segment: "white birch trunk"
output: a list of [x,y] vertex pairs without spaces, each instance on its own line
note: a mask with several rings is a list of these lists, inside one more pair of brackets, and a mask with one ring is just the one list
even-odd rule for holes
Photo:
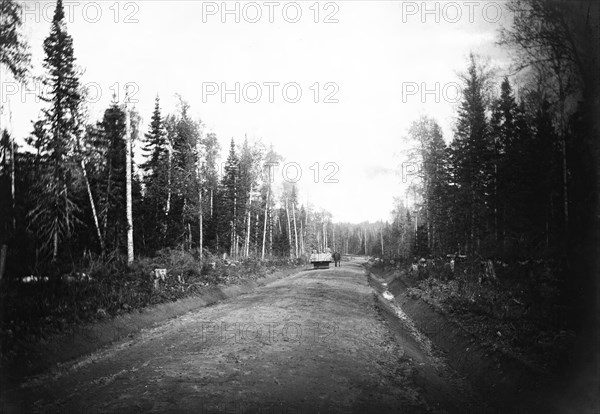
[[246,239],[246,243],[245,256],[248,257],[249,255],[250,236],[251,230],[251,200],[249,200],[248,210],[247,215],[247,224]]
[[196,163],[197,167],[196,174],[197,175],[196,180],[198,187],[198,216],[199,224],[198,222],[199,230],[199,256],[201,261],[203,257],[203,207],[202,203],[203,201],[202,192],[201,169],[201,140],[199,139],[197,140],[196,159]]
[[266,201],[265,206],[264,223],[263,232],[262,247],[262,251],[261,258],[263,261],[265,257],[266,237],[267,232],[268,210],[269,202],[270,190],[270,186],[268,189]]
[[132,142],[131,135],[130,114],[126,104],[125,111],[126,115],[125,119],[126,125],[126,206],[127,228],[127,260],[128,264],[132,263],[134,259],[133,227],[132,208],[132,179],[131,175],[132,165]]
[[304,237],[303,222],[304,221],[300,220],[300,243],[301,255],[304,256],[305,252]]
[[81,162],[81,166],[88,195],[89,200],[91,207],[95,226],[101,249],[101,253],[104,254],[105,250],[104,242],[101,234],[97,212],[87,174],[85,163],[82,158]]
[[258,257],[258,246],[259,218],[259,212],[257,208],[255,223],[255,246],[254,253],[255,257]]
[[172,147],[169,137],[168,140],[168,154],[167,177],[167,197],[165,209],[165,222],[163,228],[163,238],[167,238],[166,237],[168,226],[168,219],[170,212],[171,203],[172,185]]
[[299,255],[299,251],[298,234],[296,220],[295,209],[295,205],[292,205],[292,212],[294,229],[295,243],[295,254],[297,258]]
[[292,247],[291,228],[291,224],[288,206],[288,200],[286,196],[285,201],[285,212],[286,210],[288,236],[289,250],[290,257],[292,257],[293,256],[292,251]]
[[[272,212],[269,204],[268,212],[269,222],[268,220],[269,228],[269,256],[272,256],[273,252],[273,223]],[[271,190],[270,186],[269,188],[269,192]]]

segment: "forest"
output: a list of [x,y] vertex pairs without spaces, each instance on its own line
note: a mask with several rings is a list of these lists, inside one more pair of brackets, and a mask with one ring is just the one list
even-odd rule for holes
[[[498,33],[498,42],[514,54],[513,73],[500,74],[486,64],[486,58],[472,54],[460,79],[463,89],[452,137],[445,137],[434,115],[425,115],[414,121],[402,140],[411,148],[397,172],[410,183],[407,192],[398,195],[389,220],[372,223],[340,223],[328,212],[300,202],[295,183],[273,184],[269,165],[285,160],[275,147],[241,137],[232,139],[228,148],[221,148],[216,135],[208,130],[182,95],[176,113],[164,113],[157,95],[153,113],[140,115],[125,97],[106,108],[101,121],[89,122],[73,42],[68,31],[62,1],[57,1],[50,32],[44,41],[45,108],[21,146],[3,124],[0,143],[0,273],[3,283],[18,281],[28,275],[60,280],[85,274],[99,280],[104,276],[113,282],[126,272],[128,281],[143,277],[158,264],[173,263],[172,256],[185,257],[187,271],[199,277],[214,262],[304,263],[311,251],[329,247],[346,255],[366,255],[408,264],[423,258],[443,258],[455,254],[473,261],[493,260],[499,268],[526,261],[543,261],[564,284],[560,294],[593,310],[598,247],[598,60],[600,44],[597,7],[585,2],[569,5],[565,1],[511,0],[506,5],[514,13],[514,24]],[[30,64],[28,46],[20,33],[20,2],[2,0],[0,63],[18,80],[26,81]],[[148,130],[140,130],[140,117],[150,118]],[[144,154],[134,154],[136,142]],[[226,160],[221,171],[220,157]]]
[[[221,149],[216,134],[205,131],[203,123],[192,115],[192,110],[181,96],[178,113],[164,115],[157,95],[153,114],[147,114],[150,122],[148,131],[139,131],[140,116],[125,97],[124,102],[113,101],[99,122],[89,123],[86,116],[86,91],[82,89],[72,39],[67,30],[62,2],[58,0],[50,34],[44,42],[46,77],[43,82],[48,95],[39,97],[49,104],[42,118],[33,122],[31,135],[25,138],[26,148],[21,148],[5,128],[2,133],[1,185],[2,193],[2,245],[8,247],[4,260],[6,277],[17,277],[32,273],[58,275],[75,270],[83,256],[127,255],[129,263],[137,256],[151,256],[161,249],[171,248],[194,252],[201,259],[205,251],[227,255],[235,260],[248,257],[302,257],[310,246],[322,250],[327,243],[328,224],[332,216],[326,212],[309,210],[298,202],[296,184],[289,182],[274,189],[271,166],[282,160],[281,155],[261,142],[234,141],[225,149],[226,161],[221,167]],[[21,4],[3,0],[3,7],[10,18],[6,23],[11,32],[7,39],[12,48],[3,49],[3,61],[18,79],[24,80],[27,75],[28,56],[26,44],[17,36]],[[143,149],[143,162],[135,164],[134,145],[139,142]]]

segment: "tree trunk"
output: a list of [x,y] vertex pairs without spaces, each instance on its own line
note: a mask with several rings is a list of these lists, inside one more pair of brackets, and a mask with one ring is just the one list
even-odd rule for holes
[[236,178],[234,175],[234,185],[233,190],[234,188],[233,201],[233,217],[231,230],[232,232],[232,247],[231,252],[233,256],[234,254],[234,259],[237,259],[237,187]]
[[286,196],[285,201],[285,208],[287,220],[287,230],[288,236],[289,254],[291,258],[293,256],[292,251],[292,247],[291,228],[291,224],[288,206],[288,200]]
[[234,220],[230,221],[230,247],[229,254],[232,259],[234,258],[235,242],[235,234],[233,228],[234,228],[233,221]]
[[7,257],[8,247],[6,244],[2,244],[0,248],[0,281],[2,280],[5,272],[6,264]]
[[568,177],[566,147],[566,142],[564,130],[561,134],[561,141],[562,171],[563,200],[564,216],[564,224],[565,238],[568,234],[569,224],[569,219],[568,196]]
[[132,142],[131,135],[130,114],[126,105],[125,111],[126,115],[125,119],[126,125],[126,200],[127,232],[127,257],[128,265],[132,263],[134,259],[133,229],[132,206]]
[[[269,256],[272,256],[273,252],[273,224],[272,211],[269,204],[268,212],[269,222],[268,220],[269,226]],[[269,191],[271,190],[269,186]]]
[[255,257],[258,257],[258,246],[259,222],[259,209],[257,208],[255,223],[255,238],[254,236],[255,244],[255,254],[254,252]]
[[[549,242],[549,235],[550,231],[549,220],[549,207],[547,204],[545,207],[545,240],[546,244],[545,245],[546,249],[548,249],[550,243]],[[550,206],[552,205],[551,198],[552,197],[550,194]]]
[[322,252],[323,251],[322,242],[321,233],[320,231],[316,231],[317,247],[318,252]]
[[203,256],[203,219],[202,198],[202,190],[203,189],[199,188],[199,206],[198,210],[199,228],[199,250],[200,260],[202,260]]
[[499,223],[498,214],[499,216],[498,209],[499,202],[498,191],[498,171],[497,164],[498,163],[494,162],[494,225],[495,239],[497,244],[499,241]]
[[[564,237],[568,237],[569,219],[568,196],[568,170],[566,148],[566,143],[565,110],[565,92],[563,84],[563,79],[561,75],[561,70],[560,66],[555,64],[554,66],[554,70],[557,76],[559,88],[560,116],[559,118],[560,126],[561,150],[562,166],[563,207],[564,221]],[[562,245],[567,246],[568,242]]]
[[167,177],[167,197],[165,209],[165,219],[162,231],[163,231],[163,241],[166,241],[168,228],[168,220],[170,213],[171,202],[172,190],[172,146],[169,138],[168,149],[168,154]]
[[294,228],[295,242],[295,254],[297,258],[299,255],[299,249],[298,236],[296,220],[295,209],[295,205],[292,205],[292,211]]
[[305,255],[305,251],[304,236],[303,222],[304,221],[300,220],[300,247],[301,251],[300,252],[303,257]]
[[89,200],[93,215],[94,222],[97,234],[101,249],[101,254],[104,255],[105,251],[104,241],[101,234],[96,208],[88,178],[85,164],[82,158],[81,162],[81,166],[85,182]]
[[107,233],[108,219],[108,212],[110,204],[110,196],[112,189],[112,160],[111,162],[112,156],[109,160],[108,171],[108,175],[107,190],[105,200],[106,206],[103,217],[103,233],[105,237]]
[[337,251],[336,244],[335,231],[335,227],[332,223],[332,241],[333,241],[332,245],[334,252]]
[[280,216],[279,214],[275,216],[275,221],[276,225],[278,228],[279,234],[282,234],[282,230],[280,218]]
[[[12,221],[11,219],[13,235],[16,229],[16,204],[15,181],[15,157],[14,138],[11,133],[11,194],[11,204],[12,212],[11,210]],[[12,117],[12,111],[11,113],[11,119]]]
[[245,219],[246,223],[246,231],[244,243],[245,248],[244,249],[244,256],[247,257],[249,256],[250,232],[251,234],[251,203],[252,185],[250,185],[250,190],[248,193],[247,214]]
[[264,260],[265,256],[266,237],[267,231],[268,210],[269,202],[270,190],[270,186],[268,189],[265,205],[264,224],[263,230],[262,249],[261,259]]
[[[363,240],[362,233],[359,228],[358,233],[359,244],[357,254],[361,253],[360,252],[360,248],[361,248],[363,244]],[[365,253],[366,255],[366,250]]]
[[57,258],[58,254],[58,231],[56,228],[53,232],[53,255],[52,262],[55,262]]
[[196,183],[198,186],[198,217],[199,239],[199,243],[198,247],[200,260],[202,260],[203,256],[203,200],[202,191],[201,168],[201,141],[199,138],[196,143]]
[[427,246],[430,251],[432,250],[432,243],[433,239],[431,229],[431,219],[430,208],[429,203],[427,203],[425,211],[426,218],[427,232]]
[[248,257],[249,255],[250,236],[251,230],[251,200],[249,200],[249,203],[247,215],[247,220],[246,239],[246,243],[245,256]]

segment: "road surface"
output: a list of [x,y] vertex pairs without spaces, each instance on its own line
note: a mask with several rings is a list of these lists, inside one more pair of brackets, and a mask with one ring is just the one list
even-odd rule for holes
[[449,369],[440,358],[388,322],[377,303],[377,293],[370,287],[363,267],[357,262],[344,262],[341,268],[304,271],[262,287],[249,294],[221,302],[169,321],[96,353],[26,382],[20,391],[26,396],[22,409],[28,412],[206,412],[288,412],[473,412],[480,408],[468,385]]

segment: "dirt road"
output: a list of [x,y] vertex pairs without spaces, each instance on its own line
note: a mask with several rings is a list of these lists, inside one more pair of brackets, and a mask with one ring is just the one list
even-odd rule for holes
[[252,293],[219,303],[173,320],[114,345],[109,348],[26,382],[21,389],[26,398],[21,409],[30,412],[358,412],[480,412],[482,408],[466,383],[450,371],[439,356],[433,355],[431,350],[386,319],[377,303],[382,300],[370,286],[362,266],[355,262],[344,262],[343,267],[302,272],[260,288]]

